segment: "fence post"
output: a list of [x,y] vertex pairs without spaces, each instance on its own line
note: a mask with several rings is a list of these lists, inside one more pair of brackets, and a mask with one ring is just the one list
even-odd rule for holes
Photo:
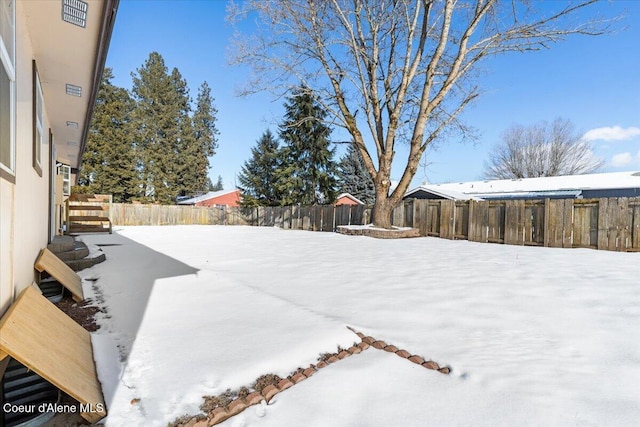
[[544,202],[544,247],[550,247],[551,238],[550,237],[550,230],[549,226],[550,220],[550,199],[545,197]]
[[618,223],[620,227],[620,244],[618,248],[619,251],[626,251],[627,247],[631,247],[631,243],[632,235],[631,233],[632,223],[628,223],[632,220],[633,212],[629,212],[629,202],[628,198],[624,197],[618,199],[619,210],[618,211]]
[[336,230],[336,207],[332,205],[331,204],[332,208],[332,231],[335,232]]
[[573,248],[573,199],[564,199],[562,204],[563,216],[563,226],[562,247],[569,248]]
[[469,199],[469,211],[468,216],[469,214],[468,222],[467,231],[468,229],[467,236],[467,241],[476,241],[476,223],[475,219],[476,211],[475,207],[477,201]]
[[633,250],[640,251],[640,198],[636,198],[633,204],[630,204],[629,208],[633,209],[632,216],[633,216],[632,221],[630,225],[631,229],[631,240],[632,238],[631,246]]

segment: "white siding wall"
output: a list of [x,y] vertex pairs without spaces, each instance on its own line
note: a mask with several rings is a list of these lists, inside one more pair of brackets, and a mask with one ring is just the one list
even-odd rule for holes
[[34,55],[26,25],[22,2],[18,0],[16,11],[16,173],[16,183],[12,184],[2,180],[0,222],[2,253],[0,260],[1,273],[0,286],[0,313],[4,312],[15,296],[35,280],[34,264],[39,252],[48,242],[49,188],[48,179],[50,172],[48,161],[49,155],[48,134],[49,124],[46,114],[46,92],[45,95],[45,117],[44,121],[45,143],[42,149],[43,170],[41,177],[32,166],[32,137],[33,103],[32,62]]

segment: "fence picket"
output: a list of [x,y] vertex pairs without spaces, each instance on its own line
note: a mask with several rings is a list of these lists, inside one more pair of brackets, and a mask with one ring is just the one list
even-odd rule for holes
[[[640,251],[640,198],[570,199],[486,201],[418,200],[405,201],[393,212],[393,225],[419,228],[420,236],[437,236],[450,239],[466,239],[479,242],[496,242],[521,245],[543,245],[553,247],[584,247],[616,251]],[[340,225],[361,225],[368,221],[368,210],[363,206],[303,206],[236,208],[222,207],[170,206],[151,204],[124,204],[114,203],[111,209],[113,225],[223,224],[230,225],[276,226],[288,229],[298,229],[320,231],[333,231]]]

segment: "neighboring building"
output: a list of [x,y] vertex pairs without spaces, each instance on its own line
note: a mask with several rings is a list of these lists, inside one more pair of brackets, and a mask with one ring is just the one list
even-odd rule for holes
[[640,197],[640,172],[624,172],[592,174],[534,178],[499,180],[492,180],[456,183],[423,185],[407,192],[404,198],[429,199],[443,199],[464,200],[468,199],[489,200],[522,199],[597,198],[620,197]]
[[20,292],[37,280],[34,263],[39,253],[61,229],[60,211],[79,166],[98,89],[103,71],[119,0],[28,0],[0,0],[0,316],[4,313]]
[[233,190],[225,190],[210,192],[200,196],[184,200],[179,201],[177,205],[184,205],[207,206],[211,207],[216,206],[236,207],[240,206],[241,196],[241,191],[237,189]]
[[364,205],[364,202],[363,202],[354,196],[348,193],[343,193],[338,196],[337,195],[336,201],[333,206],[348,205]]
[[466,200],[473,199],[478,200],[478,198],[465,195],[456,191],[446,190],[438,187],[438,185],[429,185],[425,184],[421,186],[408,191],[403,198],[404,199],[412,198],[415,199],[443,200],[443,199],[454,200]]

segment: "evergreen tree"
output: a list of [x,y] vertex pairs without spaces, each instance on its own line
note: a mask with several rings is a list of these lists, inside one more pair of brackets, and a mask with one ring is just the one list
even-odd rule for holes
[[136,158],[131,129],[131,114],[134,108],[134,104],[128,92],[124,89],[113,85],[111,81],[114,77],[111,68],[105,68],[103,75],[88,135],[81,169],[79,173],[79,185],[84,187],[83,192],[102,194],[112,194],[114,202],[127,202],[139,193],[139,180],[137,175]]
[[297,90],[285,103],[285,118],[280,127],[280,137],[285,144],[283,151],[284,164],[279,170],[279,189],[283,194],[283,204],[299,203],[304,205],[330,203],[335,200],[337,183],[336,176],[336,165],[333,159],[335,149],[329,149],[331,129],[324,123],[327,113],[317,102],[309,89],[304,87]]
[[270,130],[266,130],[257,142],[256,147],[251,149],[252,155],[251,160],[245,161],[238,178],[243,195],[241,204],[244,206],[275,206],[280,205],[282,199],[278,189],[278,181],[279,177],[277,172],[281,165],[279,143],[274,137]]
[[373,180],[366,169],[362,155],[355,147],[354,145],[350,144],[345,154],[341,159],[338,165],[337,174],[341,192],[345,193],[349,193],[361,200],[368,205],[372,205],[375,201],[375,189]]
[[191,120],[192,132],[189,138],[185,140],[181,159],[184,164],[183,171],[181,175],[182,183],[182,191],[186,194],[194,195],[204,193],[214,186],[209,177],[209,157],[213,156],[218,145],[217,139],[218,131],[216,127],[216,115],[218,111],[213,105],[213,99],[211,95],[211,89],[205,81],[198,90],[198,95],[196,99],[196,109]]
[[188,95],[186,84],[176,71],[170,75],[162,57],[158,52],[152,52],[142,67],[137,70],[137,75],[133,73],[133,93],[137,102],[134,116],[135,120],[145,196],[150,200],[162,203],[173,203],[180,191],[178,183],[182,165],[179,159],[181,146],[180,130],[186,126],[183,120],[185,111],[188,111]]
[[175,139],[174,143],[176,163],[174,168],[176,176],[173,191],[174,195],[193,196],[206,192],[208,185],[207,171],[202,175],[200,166],[202,154],[196,138],[193,121],[190,115],[191,111],[191,101],[188,86],[178,69],[174,68],[171,74],[171,81],[176,92],[177,106],[176,104]]
[[220,191],[224,189],[222,177],[219,174],[217,181],[215,185],[212,185],[208,188],[210,188],[210,191]]
[[[176,67],[169,73],[161,55],[153,51],[140,69],[132,75],[133,81],[132,98],[126,90],[113,86],[110,81],[113,77],[111,70],[107,69],[97,102],[92,128],[84,158],[84,167],[79,178],[84,191],[112,193],[117,201],[130,201],[134,196],[141,200],[173,204],[178,195],[192,196],[204,193],[214,186],[208,176],[209,158],[214,155],[217,147],[216,111],[209,87],[205,81],[199,89],[196,104],[196,109],[193,113],[187,82]],[[221,177],[217,185],[222,187]]]

